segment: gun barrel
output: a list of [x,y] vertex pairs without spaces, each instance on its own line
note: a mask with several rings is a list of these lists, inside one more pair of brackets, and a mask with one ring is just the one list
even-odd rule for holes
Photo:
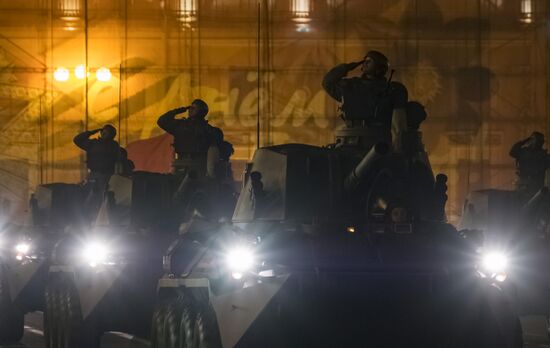
[[350,173],[345,180],[344,185],[346,191],[351,191],[355,189],[360,183],[371,169],[373,164],[379,159],[385,156],[389,153],[390,149],[389,145],[383,142],[379,142],[371,148],[371,149],[364,157],[356,167]]
[[528,216],[534,212],[548,196],[549,190],[547,187],[543,186],[522,208],[522,211],[525,216]]

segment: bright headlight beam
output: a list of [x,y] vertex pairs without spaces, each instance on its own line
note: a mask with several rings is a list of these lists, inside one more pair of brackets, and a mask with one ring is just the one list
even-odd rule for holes
[[17,245],[16,243],[15,250],[16,252],[22,254],[27,254],[30,250],[30,245],[27,243],[18,243]]
[[491,252],[486,254],[483,258],[482,262],[483,268],[492,273],[501,273],[506,271],[508,265],[508,261],[507,256],[500,252]]
[[254,262],[254,256],[251,250],[245,247],[238,247],[231,250],[227,255],[226,259],[227,265],[231,272],[236,273],[242,273],[249,270],[253,266]]
[[108,249],[106,245],[102,242],[94,241],[95,242],[90,242],[85,245],[83,252],[83,257],[86,262],[92,267],[94,267],[107,261],[108,253]]

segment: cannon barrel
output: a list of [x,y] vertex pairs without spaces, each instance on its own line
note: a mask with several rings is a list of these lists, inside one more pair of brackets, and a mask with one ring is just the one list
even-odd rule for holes
[[546,186],[543,186],[528,202],[524,204],[522,208],[522,212],[525,217],[530,216],[541,204],[548,196],[549,190]]
[[344,185],[346,191],[350,191],[356,188],[364,178],[371,168],[373,164],[380,158],[385,156],[389,153],[390,149],[389,145],[383,142],[379,142],[373,146],[356,167],[350,173],[345,180]]

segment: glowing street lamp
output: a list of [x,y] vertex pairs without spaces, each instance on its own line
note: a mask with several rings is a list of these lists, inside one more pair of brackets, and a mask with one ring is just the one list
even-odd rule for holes
[[532,0],[521,0],[521,15],[520,22],[524,23],[529,24],[533,22],[533,7]]
[[68,20],[77,20],[80,15],[81,9],[82,8],[81,4],[81,0],[57,0],[57,8],[61,15],[61,19]]
[[87,70],[85,66],[81,64],[81,65],[76,66],[74,70],[75,77],[78,79],[83,79],[85,78],[87,74]]
[[194,22],[196,19],[198,6],[197,4],[197,0],[171,0],[171,9],[175,12],[177,17],[180,22],[187,23]]
[[96,77],[99,81],[106,82],[110,80],[112,75],[109,69],[105,67],[100,67],[96,72]]
[[63,29],[67,31],[75,31],[79,29],[79,22],[82,14],[83,0],[57,0],[56,5],[56,9],[59,15],[59,17],[64,23]]
[[293,21],[303,23],[311,21],[310,15],[312,8],[312,0],[291,0],[291,10],[293,17]]
[[58,67],[54,72],[53,76],[56,81],[63,82],[67,81],[69,78],[70,73],[68,69],[63,67]]

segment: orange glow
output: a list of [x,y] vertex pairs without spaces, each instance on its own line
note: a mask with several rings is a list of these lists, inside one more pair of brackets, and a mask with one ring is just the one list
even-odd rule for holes
[[521,3],[521,12],[522,16],[520,19],[520,21],[527,24],[532,23],[533,19],[533,11],[532,0],[522,0]]
[[300,23],[309,22],[310,20],[309,16],[310,16],[311,9],[312,5],[310,0],[292,0],[291,5],[291,11],[294,17],[293,20]]
[[108,82],[111,78],[112,75],[109,69],[105,67],[100,67],[96,72],[96,76],[98,80],[104,82]]
[[67,81],[69,79],[70,73],[68,69],[63,67],[58,67],[54,72],[54,78],[56,81],[63,82]]
[[174,2],[172,5],[177,14],[178,20],[184,23],[188,23],[196,21],[197,9],[197,0],[173,0]]
[[[170,139],[155,140],[165,134],[157,125],[157,118],[167,111],[188,104],[197,97],[209,103],[209,123],[223,130],[225,138],[234,145],[234,172],[237,176],[254,154],[260,132],[259,146],[289,143],[324,145],[334,143],[334,129],[339,126],[338,103],[322,87],[323,76],[337,64],[359,61],[370,49],[383,52],[397,69],[393,79],[407,87],[409,99],[425,104],[429,116],[420,129],[434,172],[448,174],[447,218],[452,222],[458,222],[468,190],[495,187],[512,190],[515,179],[515,161],[507,155],[512,145],[537,130],[550,135],[550,79],[543,72],[550,62],[548,55],[521,54],[517,52],[546,52],[547,38],[537,24],[546,16],[539,0],[485,0],[473,7],[470,1],[433,0],[413,11],[406,1],[374,1],[314,0],[261,1],[258,15],[258,1],[142,0],[138,1],[74,0],[24,1],[0,0],[3,42],[0,48],[0,101],[3,147],[0,165],[4,178],[0,190],[0,207],[7,200],[13,209],[26,210],[30,191],[40,182],[78,182],[84,174],[83,152],[71,142],[86,120],[91,130],[111,121],[117,125],[122,145],[154,139],[138,149],[157,151],[146,160],[170,172],[171,150]],[[361,73],[359,67],[347,75],[353,78]],[[411,40],[411,23],[419,27]],[[345,225],[340,233],[350,233]],[[354,235],[363,232],[358,225]]]
[[85,66],[81,64],[81,65],[76,66],[74,70],[75,77],[78,79],[84,79],[86,76],[86,70]]

